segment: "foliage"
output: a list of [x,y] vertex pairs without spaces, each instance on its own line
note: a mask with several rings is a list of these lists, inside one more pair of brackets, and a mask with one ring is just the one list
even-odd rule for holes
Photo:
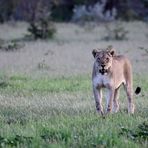
[[104,3],[98,2],[93,5],[80,5],[76,6],[78,5],[75,6],[73,12],[74,10],[74,14],[73,15],[72,20],[77,22],[78,21],[107,21],[114,20],[116,15],[116,11],[114,11],[113,10],[112,15],[108,15],[108,16],[103,13],[104,5]]
[[143,47],[139,47],[139,49],[143,50],[145,53],[145,55],[148,55],[148,48]]
[[128,32],[120,23],[116,23],[113,27],[111,27],[107,25],[105,27],[107,34],[103,39],[106,40],[126,40],[129,38],[127,36]]
[[26,36],[32,36],[35,40],[38,39],[49,39],[53,38],[54,35],[56,31],[54,26],[53,23],[49,22],[47,21],[49,20],[45,20],[41,19],[41,20],[36,22],[32,22],[29,24],[28,31],[30,34]]
[[4,22],[12,19],[12,14],[13,16],[14,11],[16,8],[18,4],[19,0],[1,0],[0,3],[0,23],[3,23]]
[[138,141],[142,141],[140,142],[148,140],[148,121],[147,123],[146,121],[142,123],[138,125],[138,126],[136,130],[131,130],[127,128],[123,127],[121,127],[121,133],[119,134],[126,135],[133,140]]
[[41,135],[41,138],[46,141],[52,142],[57,141],[61,141],[68,142],[68,141],[71,137],[71,132],[65,128],[59,129],[54,128],[56,129],[52,128],[54,129],[51,128],[49,131],[47,128],[43,128]]
[[148,0],[142,0],[143,3],[146,8],[148,8]]
[[49,70],[50,68],[46,63],[44,59],[42,61],[38,63],[37,68],[40,70]]
[[73,6],[71,5],[57,5],[53,6],[51,13],[51,17],[53,21],[59,22],[66,21],[66,22],[70,21],[73,14]]
[[5,89],[3,88],[8,87],[9,83],[8,82],[8,77],[5,75],[0,75],[0,88],[1,88]]
[[[52,23],[50,15],[50,7],[45,6],[41,1],[38,1],[35,12],[35,15],[32,14],[30,18],[29,23],[28,31],[30,34],[31,37],[32,35],[35,40],[38,39],[49,39],[53,38],[54,34],[55,34],[56,30],[53,23]],[[32,13],[34,13],[33,11]]]
[[[77,7],[81,6],[85,6],[88,11],[87,13],[93,11],[89,9],[92,7],[96,7],[96,4],[99,4],[97,9],[93,12],[95,17],[97,18],[101,16],[106,20],[106,15],[103,14],[107,13],[111,15],[113,14],[113,9],[117,9],[117,17],[118,19],[122,19],[128,21],[135,19],[140,19],[144,20],[145,17],[147,20],[147,13],[148,1],[146,0],[137,0],[136,3],[128,0],[116,0],[118,1],[112,0],[105,1],[99,0],[75,0],[71,1],[65,0],[18,0],[1,0],[0,3],[0,22],[2,23],[9,20],[13,19],[18,20],[28,20],[32,19],[38,12],[37,6],[38,8],[38,3],[43,3],[41,4],[45,7],[50,7],[50,9],[48,9],[48,12],[51,12],[51,16],[54,21],[69,21],[73,18],[73,14],[75,15],[74,9]],[[85,17],[90,19],[88,15],[85,16]],[[101,11],[98,10],[102,9],[101,10]],[[101,21],[103,20],[98,20]]]
[[30,137],[22,136],[18,135],[14,135],[16,136],[8,138],[0,136],[0,147],[2,147],[6,146],[7,148],[7,146],[12,147],[17,147],[18,145],[25,144],[30,145],[28,144],[32,143],[32,139],[34,138]]
[[[126,8],[122,13],[121,11],[118,15],[118,19],[119,18],[122,20],[129,21],[136,20],[140,20],[140,18],[138,14],[132,9],[130,8]],[[142,18],[141,17],[141,19],[142,19]]]
[[0,43],[0,50],[7,51],[14,51],[20,49],[24,47],[24,44],[20,43],[16,41],[10,40],[12,41],[7,41],[1,40]]

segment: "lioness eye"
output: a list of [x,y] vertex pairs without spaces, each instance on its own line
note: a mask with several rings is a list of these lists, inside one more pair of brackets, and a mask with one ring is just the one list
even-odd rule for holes
[[109,58],[106,58],[107,63],[109,60]]

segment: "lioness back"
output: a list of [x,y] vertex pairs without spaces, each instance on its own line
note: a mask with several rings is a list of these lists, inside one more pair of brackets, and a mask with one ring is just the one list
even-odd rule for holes
[[122,55],[117,55],[119,56],[114,56],[113,59],[112,67],[114,80],[115,82],[116,88],[120,86],[119,85],[128,83],[130,81],[131,84],[132,82],[131,83],[132,78],[132,74],[131,63],[128,58]]

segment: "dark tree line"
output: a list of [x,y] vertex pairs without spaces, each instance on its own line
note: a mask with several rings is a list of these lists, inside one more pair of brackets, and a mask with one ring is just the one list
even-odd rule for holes
[[76,5],[82,5],[89,6],[93,5],[98,2],[103,3],[104,3],[103,13],[105,13],[109,10],[111,14],[113,8],[116,8],[117,12],[117,18],[121,18],[127,20],[132,18],[133,19],[148,19],[148,0],[133,0],[135,1],[127,0],[0,0],[0,22],[4,22],[12,19],[17,20],[23,20],[30,21],[37,18],[37,16],[43,9],[47,9],[45,13],[50,13],[52,20],[57,21],[70,21],[72,17],[73,13],[73,10]]

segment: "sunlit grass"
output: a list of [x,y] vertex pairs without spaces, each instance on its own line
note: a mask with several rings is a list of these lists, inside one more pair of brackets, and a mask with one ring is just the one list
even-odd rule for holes
[[91,90],[91,81],[89,75],[84,76],[63,77],[53,78],[49,77],[37,79],[29,76],[19,75],[5,76],[1,74],[1,82],[6,82],[6,85],[1,85],[0,90],[1,94],[0,98],[1,102],[0,111],[0,145],[6,147],[55,147],[123,147],[138,148],[147,146],[147,142],[141,138],[141,140],[137,141],[133,140],[128,134],[121,134],[123,128],[129,130],[134,131],[138,126],[140,124],[147,120],[147,115],[148,111],[146,108],[148,102],[146,98],[147,94],[146,92],[148,84],[147,78],[134,76],[134,84],[143,85],[141,95],[135,99],[137,106],[136,113],[133,115],[128,115],[126,111],[126,101],[122,90],[120,99],[121,109],[119,113],[106,116],[106,118],[103,118],[96,113],[95,106]]
[[33,78],[21,75],[16,75],[8,77],[4,75],[3,74],[0,78],[1,83],[0,84],[0,91],[2,91],[2,92],[6,90],[8,94],[9,90],[11,92],[21,92],[25,91],[30,92],[50,93],[67,92],[86,91],[90,90],[91,89],[91,85],[90,76],[86,76],[64,77],[51,78],[47,77],[41,78]]

